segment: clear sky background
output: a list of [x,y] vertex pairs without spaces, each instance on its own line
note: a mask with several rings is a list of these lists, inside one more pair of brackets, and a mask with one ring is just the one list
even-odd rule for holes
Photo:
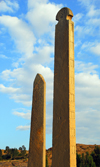
[[11,148],[18,148],[24,144],[28,150],[29,146],[30,126],[32,100],[33,82],[37,73],[42,74],[46,82],[46,148],[52,147],[52,126],[53,104],[53,88],[54,66],[54,43],[55,25],[58,23],[55,19],[57,12],[63,7],[69,7],[72,11],[74,15],[73,19],[75,27],[75,97],[76,119],[76,142],[84,144],[100,144],[100,1],[98,0],[36,0],[0,0],[0,148],[4,150],[7,145]]

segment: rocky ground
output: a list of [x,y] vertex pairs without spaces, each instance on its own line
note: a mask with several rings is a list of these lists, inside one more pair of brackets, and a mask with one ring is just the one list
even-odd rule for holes
[[[14,160],[0,161],[0,167],[14,167],[12,166],[19,167],[27,167],[28,162],[28,158],[27,160]],[[76,149],[77,153],[82,155],[82,153],[86,154],[84,153],[89,152],[90,155],[94,149],[96,145],[88,145],[80,144],[76,144]],[[52,148],[48,148],[50,149],[46,150],[46,152],[48,159],[48,163],[49,167],[51,167],[52,161]],[[100,145],[98,145],[99,146],[100,148]]]
[[9,160],[5,161],[0,161],[0,167],[15,167],[13,166],[18,167],[27,167],[28,160]]

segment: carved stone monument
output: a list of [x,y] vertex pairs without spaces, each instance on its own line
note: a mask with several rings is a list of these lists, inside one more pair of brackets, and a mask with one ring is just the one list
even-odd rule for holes
[[45,158],[46,156],[45,139],[45,135],[46,117],[46,87],[46,83],[42,75],[38,74],[37,74],[34,82],[33,95],[32,109],[31,120],[31,128],[30,139],[29,152],[29,156],[28,167],[45,167],[45,162],[46,162]]
[[52,162],[52,167],[76,167],[76,142],[75,121],[75,90],[74,69],[74,24],[72,20],[73,15],[72,11],[68,8],[65,8],[67,7],[61,9],[58,13],[55,19],[59,22],[56,26],[55,37],[55,55],[54,76],[54,92],[53,113],[53,143]]

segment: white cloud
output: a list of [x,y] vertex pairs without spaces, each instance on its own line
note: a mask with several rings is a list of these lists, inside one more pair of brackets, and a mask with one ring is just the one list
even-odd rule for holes
[[10,95],[10,99],[15,99],[13,100],[17,103],[21,103],[26,106],[31,106],[32,102],[31,101],[31,96],[26,94],[20,94],[22,93],[18,94],[16,91],[16,94],[12,94]]
[[13,9],[11,7],[7,6],[6,2],[2,0],[0,3],[0,11],[3,12],[10,11],[8,12],[13,12]]
[[100,43],[97,44],[93,47],[90,48],[91,52],[93,52],[95,54],[100,56]]
[[31,30],[25,22],[21,20],[16,17],[14,17],[3,15],[4,16],[0,16],[0,23],[7,27],[9,30],[11,36],[15,43],[17,48],[20,53],[24,53],[24,59],[28,57],[32,56],[34,48],[34,45],[36,40],[34,36],[34,35]]
[[[18,49],[19,53],[23,53],[22,57],[16,62],[13,62],[12,66],[14,67],[15,66],[16,68],[12,70],[6,70],[2,71],[1,76],[3,80],[11,82],[10,83],[14,87],[19,87],[21,91],[20,93],[18,92],[10,94],[10,98],[14,99],[17,102],[19,102],[25,105],[31,105],[32,92],[33,86],[33,82],[36,75],[38,73],[42,74],[45,80],[46,80],[47,92],[46,90],[47,101],[51,100],[53,97],[53,73],[49,67],[48,68],[48,64],[52,62],[54,58],[50,58],[53,53],[53,47],[52,43],[50,46],[49,42],[53,41],[54,36],[52,36],[52,32],[46,35],[46,40],[43,36],[36,39],[31,29],[28,24],[21,20],[16,17],[6,16],[1,16],[0,18],[1,24],[2,24],[9,29],[9,32],[16,45],[17,50]],[[54,4],[50,4],[50,3],[46,4],[47,1],[42,1],[41,3],[38,1],[29,1],[29,12],[34,12],[34,17],[36,14],[37,18],[37,24],[39,21],[44,21],[43,25],[44,26],[48,27],[50,22],[51,29],[55,21],[54,16],[55,15],[56,16],[60,6]],[[38,24],[39,32],[40,30],[40,26],[41,22]],[[39,6],[37,10],[37,2]],[[20,63],[24,61],[24,65]],[[45,21],[47,21],[47,24],[45,24],[44,25]],[[20,69],[18,66],[21,65]],[[30,11],[30,7],[31,5],[31,9]],[[45,17],[44,19],[41,17]],[[53,26],[53,30],[54,32],[54,28]]]
[[50,101],[52,102],[48,102],[50,103],[46,105],[46,134],[52,134],[52,128],[53,114],[53,101]]
[[83,16],[83,14],[81,13],[77,13],[73,18],[73,20],[75,24],[81,20]]
[[85,48],[85,51],[90,50],[90,48],[95,44],[92,42],[88,42],[86,41],[82,44],[81,49],[84,50]]
[[[46,134],[51,134],[52,132],[52,126],[53,112],[53,102],[49,102],[46,106]],[[29,120],[31,120],[31,114],[30,110],[27,110],[23,108],[19,108],[21,109],[13,109],[13,115],[15,115],[23,118]],[[21,129],[26,130],[27,130],[27,127],[25,126],[20,126],[16,128],[19,130],[23,130]],[[29,129],[29,126],[28,127]]]
[[[86,22],[87,26],[89,25],[90,26],[91,25],[91,27],[93,27],[94,30],[95,30],[94,28],[99,27],[100,26],[100,18],[96,18],[96,17],[95,18],[90,18],[90,19],[88,19],[88,22]],[[94,26],[94,27],[93,26]],[[96,33],[96,32],[95,32]],[[94,34],[93,34],[94,35]]]
[[81,72],[88,74],[92,73],[96,73],[98,72],[94,69],[98,68],[98,65],[93,65],[92,63],[88,63],[86,64],[81,61],[75,61],[75,65],[76,75],[78,75],[76,74],[80,72],[81,75]]
[[[24,106],[31,106],[32,102],[33,82],[37,73],[42,74],[46,82],[46,99],[49,103],[46,107],[46,132],[51,135],[52,129],[53,97],[53,72],[50,68],[49,63],[53,64],[53,60],[50,55],[53,55],[53,51],[54,31],[56,22],[55,19],[57,13],[62,6],[51,3],[47,0],[28,0],[28,12],[26,16],[27,21],[23,21],[23,20],[16,17],[6,16],[0,16],[0,24],[1,24],[8,29],[12,39],[14,40],[18,53],[20,57],[17,61],[13,62],[13,67],[17,67],[14,69],[7,69],[1,72],[1,76],[5,83],[6,84],[0,84],[0,92],[9,94],[11,98],[15,100],[15,102],[24,104]],[[94,65],[91,63],[84,64],[84,63],[80,61],[76,61],[75,67],[76,71],[75,80],[76,88],[75,86],[76,94],[76,116],[77,138],[79,142],[85,143],[99,143],[100,123],[100,116],[99,112],[100,106],[100,94],[99,96],[100,88],[100,79],[97,72],[98,65]],[[76,25],[75,24],[76,41],[77,45],[82,45],[81,48],[87,51],[87,47],[92,52],[100,56],[100,47],[99,43],[91,42],[91,39],[83,44],[82,38],[93,36],[97,33],[96,27],[100,25],[100,19],[95,16],[99,16],[99,9],[95,8],[94,4],[90,4],[91,0],[78,0],[81,4],[86,6],[87,12],[85,10],[85,14],[79,13],[76,14],[73,19]],[[12,12],[14,11],[14,7],[17,11],[18,7],[16,3],[15,7],[10,0],[6,1],[2,1],[6,3],[5,4],[1,10],[5,12],[7,11]],[[22,118],[30,120],[31,114],[28,112],[14,110],[13,114]],[[23,126],[22,125],[15,128],[18,130],[27,130],[31,127],[29,125]],[[98,140],[97,141],[93,139],[94,134]],[[9,82],[9,87],[5,85]],[[6,33],[2,28],[3,34]],[[26,23],[28,20],[30,24]],[[20,64],[24,62],[24,64]]]
[[0,5],[0,12],[14,12],[14,11],[19,9],[19,4],[15,1],[11,2],[10,0],[1,0]]
[[[99,57],[100,53],[100,43],[96,41],[94,42],[85,41],[84,43],[83,41],[82,45],[80,42],[79,44],[81,44],[80,50],[80,52],[78,52],[77,56],[82,55],[82,52],[84,56],[84,52],[87,53],[91,54],[89,53],[91,53],[95,55],[95,56],[98,55]],[[77,46],[77,45],[76,44],[76,46]],[[79,67],[79,66],[78,65],[78,67]]]
[[16,92],[20,92],[20,88],[7,87],[6,87],[2,84],[0,84],[0,92],[11,94]]
[[3,72],[2,70],[1,77],[2,79],[7,81],[10,80],[9,76],[11,72],[11,70],[4,70]]
[[[83,24],[82,26],[78,25],[75,26],[75,33],[76,37],[77,37],[82,40],[83,37],[83,39],[87,36],[85,35],[89,36],[87,37],[94,36],[95,28],[94,30],[93,26],[88,25],[90,24],[85,25]],[[91,22],[91,24],[92,24],[92,23]]]
[[[7,80],[11,81],[11,85],[13,83],[16,87],[20,87],[19,88],[19,89],[17,88],[16,89],[16,92],[10,92],[13,94],[10,94],[10,98],[14,99],[17,102],[23,103],[24,105],[29,106],[32,104],[31,102],[33,86],[33,82],[37,73],[38,73],[42,74],[46,82],[46,91],[47,101],[52,100],[53,98],[53,73],[50,69],[49,67],[45,67],[39,64],[33,64],[33,62],[32,62],[28,64],[27,63],[25,64],[29,67],[23,66],[23,68],[19,68],[12,70],[14,71],[8,70],[6,70],[2,72],[2,78],[7,81]],[[3,86],[0,91],[7,93],[10,88],[6,89],[6,88],[7,87]],[[14,88],[11,89],[13,89],[15,90]],[[20,90],[20,93],[19,91]]]
[[[77,64],[76,66],[77,72],[75,75],[75,98],[76,122],[76,139],[77,143],[91,144],[95,144],[95,143],[99,144],[100,122],[100,83],[100,79],[97,73],[96,68],[98,68],[98,65],[94,65],[91,63],[84,64],[81,62],[76,62]],[[94,137],[95,135],[95,139]]]
[[81,112],[81,110],[85,108],[86,109],[88,110],[88,108],[93,108],[93,107],[97,110],[98,110],[100,106],[99,107],[100,101],[100,97],[99,93],[100,89],[100,79],[96,71],[94,70],[99,66],[93,65],[91,63],[87,64],[87,68],[85,67],[86,65],[80,64],[81,71],[82,70],[84,70],[80,72],[82,73],[76,73],[75,78],[75,85],[76,101],[76,112],[77,110]]
[[26,113],[14,111],[13,114],[15,115],[23,118],[29,120],[31,119],[31,113],[27,112],[29,113]]
[[[79,13],[75,15],[75,18],[72,19],[75,21],[75,34],[77,39],[77,38],[78,35],[78,39],[80,37],[82,41],[82,37],[84,39],[86,37],[87,38],[88,37],[89,38],[91,35],[92,37],[96,37],[97,38],[97,36],[99,36],[100,33],[99,33],[99,27],[100,27],[100,9],[99,10],[95,0],[94,0],[91,2],[91,0],[89,0],[87,1],[87,0],[78,0],[80,2],[80,5],[84,8],[84,15],[82,15],[83,13],[81,13],[81,15]],[[82,14],[82,15],[82,19],[80,19]],[[78,24],[77,24],[78,23]],[[89,40],[90,40],[90,39]]]
[[82,111],[76,112],[76,121],[77,119],[76,124],[76,141],[77,143],[92,144],[99,144],[100,142],[99,140],[100,136],[99,138],[100,130],[100,110],[93,109],[89,108],[88,111],[86,108],[85,110],[83,109],[80,110]]
[[[17,50],[18,49],[19,53],[23,53],[22,57],[16,62],[13,62],[12,66],[14,67],[15,66],[16,68],[12,70],[6,70],[2,71],[1,76],[3,80],[11,82],[9,83],[15,87],[19,87],[21,91],[20,93],[18,92],[10,94],[10,98],[14,99],[15,101],[23,104],[26,106],[30,106],[31,104],[33,86],[33,82],[36,75],[38,73],[42,74],[44,78],[46,81],[46,93],[47,101],[49,101],[53,99],[53,73],[49,67],[48,66],[49,63],[53,62],[53,58],[51,58],[51,54],[52,55],[54,51],[52,43],[53,43],[54,39],[54,30],[55,26],[51,26],[55,24],[55,17],[57,13],[60,8],[60,5],[53,4],[49,3],[47,5],[47,1],[28,1],[29,11],[26,18],[31,19],[32,14],[34,14],[34,18],[31,21],[35,23],[35,19],[34,21],[35,18],[37,23],[36,25],[36,29],[40,31],[38,31],[39,33],[42,28],[42,24],[43,25],[43,29],[42,34],[45,33],[46,29],[50,32],[45,36],[35,38],[31,28],[30,28],[28,24],[21,20],[16,17],[6,16],[1,16],[0,18],[1,24],[2,24],[9,29],[9,32],[16,45]],[[23,62],[24,60],[24,64],[18,64],[22,62]],[[29,12],[31,13],[30,14],[29,18],[28,17]],[[49,25],[49,23],[51,28],[49,29]],[[18,66],[21,65],[20,69]],[[40,26],[41,24],[41,28],[40,30]],[[33,26],[33,30],[34,32],[34,28]]]
[[47,64],[51,62],[52,60],[53,62],[53,58],[51,58],[52,53],[53,55],[54,49],[52,45],[44,44],[44,46],[41,46],[41,45],[35,48],[36,53],[32,55],[34,56],[32,58],[28,60],[28,64],[30,61],[30,65],[33,60],[37,65],[37,63],[40,64]]
[[82,44],[82,43],[80,39],[76,41],[75,42],[74,47],[77,47]]
[[23,130],[21,131],[25,130],[29,130],[30,129],[30,125],[23,126],[21,125],[17,127],[16,130]]
[[91,0],[86,1],[88,0],[78,0],[82,6],[83,7],[84,6],[88,8],[86,9],[89,9],[91,5],[93,5],[95,1],[95,0],[92,1],[92,4],[91,2]]
[[[29,9],[29,11],[26,16],[26,17],[32,25],[34,29],[37,33],[37,35],[41,35],[48,32],[51,34],[52,31],[54,31],[54,24],[56,23],[55,18],[57,13],[62,6],[63,5],[57,5],[53,3],[46,3],[46,1],[41,1],[41,4],[40,2],[39,0],[35,2],[35,3],[31,1],[29,1],[29,4],[33,5],[32,6],[30,11]],[[52,26],[53,24],[53,28]],[[32,16],[34,17],[31,17]]]
[[47,0],[36,0],[38,1],[34,0],[28,0],[28,8],[31,9],[32,7],[32,9],[36,6],[40,4],[40,5],[43,4],[47,3],[49,1]]
[[81,35],[83,31],[83,27],[79,25],[77,25],[74,30],[76,32],[78,32],[79,37]]
[[93,5],[91,5],[89,10],[87,14],[88,17],[98,17],[96,16],[100,15],[100,9],[94,9],[97,8]]

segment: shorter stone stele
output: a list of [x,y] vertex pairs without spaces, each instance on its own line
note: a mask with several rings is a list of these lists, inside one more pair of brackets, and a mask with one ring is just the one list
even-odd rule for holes
[[28,167],[45,167],[46,157],[45,141],[45,137],[46,115],[46,83],[43,77],[39,74],[37,74],[34,82],[33,95],[32,107],[31,120],[31,126],[30,139],[29,152],[29,156]]

